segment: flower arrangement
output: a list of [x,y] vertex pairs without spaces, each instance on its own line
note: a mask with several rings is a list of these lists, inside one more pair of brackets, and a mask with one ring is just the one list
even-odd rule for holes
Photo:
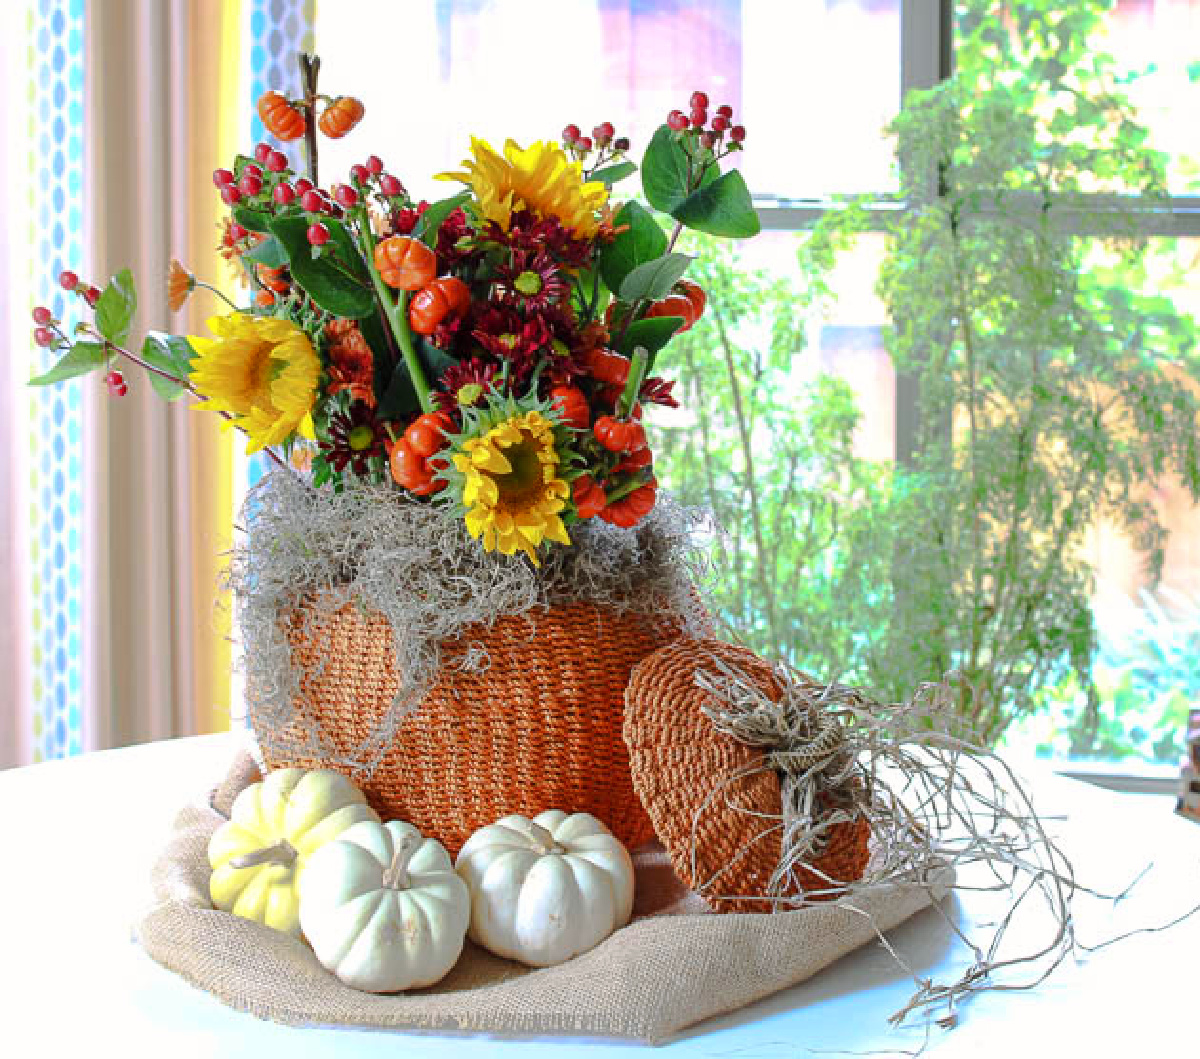
[[[658,485],[642,419],[644,405],[677,406],[670,381],[654,371],[662,350],[705,311],[705,291],[683,277],[691,259],[674,248],[683,227],[734,239],[755,235],[760,225],[738,170],[721,171],[721,161],[742,148],[745,132],[726,105],[709,114],[709,97],[693,92],[689,114],[675,109],[650,140],[640,167],[645,201],[614,202],[613,186],[639,169],[628,157],[630,142],[605,121],[589,137],[567,124],[560,142],[506,143],[501,152],[473,137],[469,159],[439,178],[465,187],[439,202],[415,201],[375,154],[326,189],[318,180],[318,133],[337,139],[350,132],[365,112],[358,99],[317,94],[318,58],[301,56],[304,92],[297,100],[269,91],[257,103],[263,124],[280,141],[304,140],[307,172],[294,172],[285,155],[268,141],[213,174],[216,188],[230,210],[220,247],[254,292],[251,304],[210,320],[208,338],[150,334],[138,353],[127,347],[137,299],[132,276],[125,270],[101,290],[67,271],[59,278],[95,315],[69,334],[44,306],[34,310],[35,341],[62,354],[55,367],[31,382],[43,385],[100,370],[112,397],[128,392],[121,359],[142,367],[163,398],[191,395],[247,435],[247,450],[305,470],[314,486],[341,491],[356,481],[390,485],[414,498],[453,510],[486,551],[526,555],[537,566],[546,547],[571,544],[572,525],[594,517],[622,528],[635,526],[655,507]],[[177,310],[201,281],[176,261],[168,277],[169,304]]]

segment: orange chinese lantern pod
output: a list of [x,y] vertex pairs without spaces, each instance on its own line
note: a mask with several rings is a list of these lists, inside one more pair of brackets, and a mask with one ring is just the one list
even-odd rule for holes
[[447,318],[460,315],[469,305],[470,298],[469,289],[464,282],[454,277],[444,277],[435,280],[413,297],[409,307],[409,322],[414,332],[424,335],[432,334],[440,323]]
[[259,115],[268,131],[283,141],[292,141],[304,135],[307,127],[304,117],[288,100],[276,91],[268,91],[259,99],[257,107]]
[[318,122],[318,129],[328,137],[335,139],[341,138],[351,131],[364,115],[364,106],[357,98],[344,96],[336,99],[324,110]]
[[380,242],[375,248],[374,261],[382,279],[388,286],[407,291],[418,291],[430,284],[436,276],[436,258],[433,251],[419,240],[406,236],[394,236]]

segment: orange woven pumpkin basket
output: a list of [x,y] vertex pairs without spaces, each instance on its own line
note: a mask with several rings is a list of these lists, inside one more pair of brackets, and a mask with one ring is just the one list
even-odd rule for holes
[[[383,819],[404,819],[443,842],[453,857],[474,830],[512,812],[530,816],[552,808],[593,814],[630,848],[655,839],[654,828],[633,787],[628,750],[622,736],[625,689],[635,664],[680,634],[678,622],[578,601],[466,628],[461,638],[441,645],[442,667],[422,703],[400,720],[394,739],[368,779],[330,762],[279,752],[286,739],[261,740],[267,766],[333,767],[350,774]],[[295,724],[319,729],[326,743],[346,758],[371,735],[390,708],[398,688],[392,629],[386,618],[349,603],[334,611],[305,605],[283,621],[300,679]],[[491,662],[482,672],[465,671],[456,665],[468,647],[484,648]]]

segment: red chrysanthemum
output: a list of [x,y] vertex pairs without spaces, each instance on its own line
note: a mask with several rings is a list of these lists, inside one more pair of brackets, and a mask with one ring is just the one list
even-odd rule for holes
[[536,312],[545,310],[562,300],[569,292],[569,284],[549,255],[544,251],[514,250],[510,261],[497,270],[496,279],[503,297],[510,303],[524,309]]
[[433,397],[443,411],[452,411],[459,406],[472,407],[481,404],[494,388],[494,381],[499,369],[496,363],[485,362],[482,358],[474,357],[469,360],[453,365],[442,374],[438,381],[439,388]]
[[347,412],[335,412],[329,418],[328,439],[319,442],[319,446],[329,464],[340,473],[349,465],[355,475],[366,476],[371,470],[369,459],[384,456],[386,435],[382,425],[377,419],[372,408],[362,401],[354,401]]

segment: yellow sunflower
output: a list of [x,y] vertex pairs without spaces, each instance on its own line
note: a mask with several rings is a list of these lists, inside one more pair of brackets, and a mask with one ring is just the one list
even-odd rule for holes
[[234,424],[248,434],[247,453],[281,443],[296,433],[311,440],[315,435],[311,412],[316,401],[321,368],[319,359],[305,333],[289,320],[257,317],[241,312],[210,319],[207,325],[216,338],[190,338],[190,342],[197,353],[189,378],[196,391],[206,400],[196,407],[231,413]]
[[583,182],[581,163],[569,161],[560,146],[542,140],[523,150],[511,139],[506,141],[503,158],[485,141],[471,137],[473,158],[462,161],[466,171],[439,174],[437,179],[456,180],[471,185],[484,218],[497,223],[504,231],[508,230],[512,213],[526,208],[541,218],[555,218],[578,238],[587,239],[595,235],[598,225],[596,214],[608,201],[608,189],[599,181]]
[[508,556],[521,549],[538,565],[536,550],[544,541],[571,544],[561,517],[570,493],[569,484],[559,476],[560,460],[556,448],[553,423],[537,410],[506,419],[480,436],[465,442],[453,459],[454,466],[463,476],[462,501],[466,509],[465,520],[468,530],[488,551],[497,550]]

